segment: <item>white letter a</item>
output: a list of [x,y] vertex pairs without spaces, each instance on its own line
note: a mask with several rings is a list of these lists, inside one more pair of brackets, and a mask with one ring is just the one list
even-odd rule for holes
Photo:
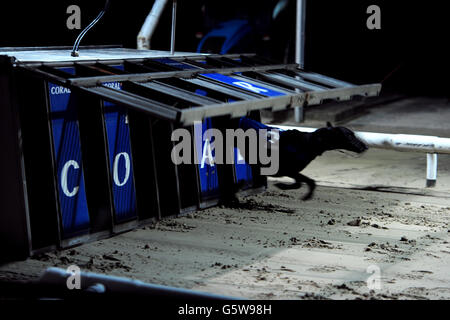
[[204,168],[205,164],[205,161],[208,165],[213,166],[214,166],[214,159],[212,153],[211,145],[209,139],[206,139],[204,145],[203,150],[203,154],[201,162],[201,168]]
[[79,6],[77,5],[71,5],[67,8],[66,13],[68,14],[72,14],[67,18],[66,25],[69,30],[77,29],[81,29],[81,10]]
[[379,6],[375,5],[370,5],[367,9],[366,14],[371,14],[368,18],[366,24],[368,29],[370,30],[377,29],[381,29],[381,11]]
[[81,289],[81,271],[79,267],[74,265],[72,265],[67,268],[67,272],[71,275],[67,278],[66,283],[68,289],[70,290],[77,289]]

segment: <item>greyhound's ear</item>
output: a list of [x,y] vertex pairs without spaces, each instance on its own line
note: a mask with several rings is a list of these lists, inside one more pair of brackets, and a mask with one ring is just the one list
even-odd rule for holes
[[328,128],[330,128],[334,126],[330,123],[332,122],[330,122],[328,120],[326,124]]

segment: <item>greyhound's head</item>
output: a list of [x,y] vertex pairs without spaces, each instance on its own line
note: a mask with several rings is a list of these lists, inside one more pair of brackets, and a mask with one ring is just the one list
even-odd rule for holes
[[329,150],[342,149],[347,150],[358,153],[361,153],[367,150],[368,148],[365,143],[358,139],[355,135],[353,131],[345,127],[335,127],[329,122],[327,122],[327,126],[325,128],[321,128],[315,131],[314,134],[321,145],[322,144],[325,150]]

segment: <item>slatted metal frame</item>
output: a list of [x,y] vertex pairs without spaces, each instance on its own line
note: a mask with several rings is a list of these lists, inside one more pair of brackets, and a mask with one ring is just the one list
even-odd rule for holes
[[[342,101],[350,99],[355,96],[369,97],[378,95],[381,89],[381,84],[356,85],[318,74],[300,69],[296,64],[281,65],[250,55],[244,55],[170,57],[170,59],[196,67],[196,69],[182,70],[163,68],[162,64],[151,58],[147,59],[114,60],[110,61],[85,61],[76,63],[82,65],[98,65],[103,68],[107,68],[110,64],[134,64],[149,72],[130,73],[85,77],[71,77],[65,78],[50,69],[58,66],[71,65],[75,63],[18,63],[18,67],[26,69],[74,90],[98,96],[107,101],[124,105],[130,108],[144,112],[152,116],[175,122],[185,126],[191,125],[196,121],[200,121],[205,118],[226,115],[233,117],[245,116],[249,111],[267,109],[274,111],[284,110],[297,106],[311,106],[320,104],[325,100],[333,99]],[[172,78],[187,79],[194,81],[202,81],[203,86],[207,86],[212,90],[218,90],[217,85],[226,89],[230,94],[235,93],[239,100],[231,103],[217,103],[192,96],[188,100],[193,104],[188,108],[175,108],[170,105],[162,105],[150,99],[123,90],[119,90],[101,85],[106,82],[129,82],[136,86],[143,85],[162,93],[174,94],[180,101],[187,98],[179,89],[155,82]],[[251,94],[247,91],[225,84],[216,82],[201,75],[205,73],[218,73],[235,77],[265,86],[276,87],[286,95],[268,98],[258,93]]]

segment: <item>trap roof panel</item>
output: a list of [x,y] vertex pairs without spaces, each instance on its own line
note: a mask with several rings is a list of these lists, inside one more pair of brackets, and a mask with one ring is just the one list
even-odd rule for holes
[[[56,49],[44,48],[36,50],[0,50],[0,59],[3,54],[14,67],[33,75],[71,89],[76,94],[92,95],[102,100],[120,104],[128,108],[183,125],[189,125],[206,118],[220,116],[241,117],[251,111],[265,109],[275,111],[284,110],[298,106],[308,106],[321,104],[324,100],[348,100],[355,96],[377,96],[381,89],[381,84],[356,85],[320,74],[303,70],[296,64],[280,64],[252,54],[212,55],[203,55],[195,53],[179,53],[171,56],[168,52],[113,48],[88,48],[80,50],[80,57],[76,58],[70,56],[70,49]],[[71,68],[75,71],[71,73],[64,72],[65,68]]]
[[[57,50],[49,48],[23,48],[23,50],[19,50],[15,48],[0,48],[0,55],[4,55],[12,57],[18,62],[30,63],[31,62],[75,62],[97,60],[135,59],[162,57],[170,55],[170,52],[157,50],[140,50],[124,48],[81,48],[79,52],[79,57],[71,57],[72,48],[67,48],[63,47]],[[200,55],[197,53],[177,52],[173,55],[178,56]]]

